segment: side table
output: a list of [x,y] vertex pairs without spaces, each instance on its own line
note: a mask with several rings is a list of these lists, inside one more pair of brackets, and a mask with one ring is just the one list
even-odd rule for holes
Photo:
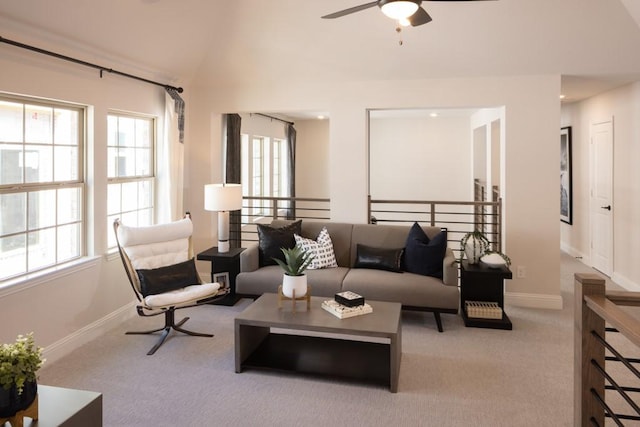
[[[461,307],[462,317],[466,327],[475,327],[499,329],[512,330],[512,324],[504,309],[504,279],[512,279],[512,273],[508,267],[504,266],[497,268],[492,268],[483,263],[473,264],[469,264],[467,260],[463,260],[460,267],[461,277],[460,285]],[[465,306],[465,301],[473,301],[496,302],[502,310],[502,319],[469,318],[466,313]]]
[[217,273],[228,272],[229,276],[229,288],[230,292],[226,296],[211,303],[214,305],[234,306],[240,298],[236,293],[236,277],[240,271],[240,255],[244,248],[231,248],[228,252],[222,253],[218,252],[218,247],[213,247],[197,254],[197,260],[211,261],[211,280],[213,281],[214,277]]

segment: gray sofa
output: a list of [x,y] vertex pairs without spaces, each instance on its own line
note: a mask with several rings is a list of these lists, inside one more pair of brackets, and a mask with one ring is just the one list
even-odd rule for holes
[[[364,296],[365,299],[398,302],[402,304],[403,309],[434,312],[438,330],[443,332],[440,313],[457,313],[459,306],[458,269],[453,252],[448,247],[443,263],[443,279],[405,272],[400,273],[375,269],[353,268],[356,260],[356,245],[361,244],[374,247],[393,248],[404,248],[410,227],[404,226],[302,221],[302,236],[312,239],[316,238],[323,227],[326,226],[332,240],[338,267],[306,271],[313,296],[333,297],[337,292],[349,290]],[[236,292],[242,296],[255,298],[263,293],[277,293],[278,287],[282,282],[283,270],[277,265],[260,267],[258,242],[249,246],[240,256],[240,272],[236,279]],[[426,234],[431,238],[441,231],[439,227],[422,227]],[[277,219],[270,226],[281,227],[291,222]]]

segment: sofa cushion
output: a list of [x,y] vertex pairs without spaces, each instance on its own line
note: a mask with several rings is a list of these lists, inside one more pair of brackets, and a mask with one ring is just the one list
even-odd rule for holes
[[152,269],[140,269],[136,270],[140,283],[141,294],[145,297],[163,293],[186,287],[192,285],[199,284],[200,280],[197,272],[194,258],[180,263]]
[[403,248],[389,248],[373,247],[361,244],[356,245],[356,260],[354,268],[363,268],[385,270],[395,272],[401,272],[401,264]]
[[326,227],[323,227],[316,240],[306,238],[294,233],[295,241],[297,245],[307,252],[313,255],[313,259],[308,268],[309,269],[333,268],[338,266],[334,252],[331,238]]
[[326,227],[330,236],[332,241],[333,249],[337,264],[342,267],[351,267],[351,241],[353,225],[354,224],[329,222],[323,222],[304,220],[302,226],[302,231],[301,236],[308,238],[315,238],[320,232],[322,228]]
[[445,256],[447,245],[447,230],[444,229],[430,240],[420,225],[416,221],[411,228],[405,244],[404,261],[404,270],[412,273],[440,278],[443,278],[443,260]]
[[392,248],[404,248],[409,230],[409,226],[392,225],[354,224],[353,227],[351,245],[351,260],[350,267],[355,265],[357,250],[357,245],[361,244],[373,247]]
[[277,228],[262,224],[257,225],[259,240],[259,266],[277,265],[273,258],[284,260],[284,255],[280,248],[292,249],[296,244],[294,234],[300,234],[302,221],[299,220],[282,227]]
[[[266,266],[255,271],[239,273],[236,279],[236,292],[243,295],[261,295],[264,293],[278,293],[278,286],[282,285],[283,270],[278,266]],[[316,296],[333,297],[336,293],[341,291],[341,285],[343,280],[349,269],[344,267],[322,269],[306,271],[308,285],[310,286],[311,295]]]
[[[343,281],[342,285],[343,291],[352,291],[365,297],[365,301],[382,301],[399,302],[405,307],[422,307],[436,309],[443,309],[457,311],[459,304],[459,289],[455,286],[445,286],[440,279],[429,276],[419,275],[407,272],[401,275],[387,271],[364,269],[350,269]],[[372,302],[373,307],[375,312],[375,306]]]

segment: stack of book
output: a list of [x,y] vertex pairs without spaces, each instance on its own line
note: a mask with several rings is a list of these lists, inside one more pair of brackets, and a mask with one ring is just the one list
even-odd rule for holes
[[337,317],[342,319],[370,313],[373,311],[371,305],[365,303],[363,297],[350,291],[342,292],[335,295],[334,300],[325,300],[322,304],[322,308]]
[[494,319],[502,319],[503,315],[503,311],[497,302],[473,301],[465,301],[465,308],[468,318]]

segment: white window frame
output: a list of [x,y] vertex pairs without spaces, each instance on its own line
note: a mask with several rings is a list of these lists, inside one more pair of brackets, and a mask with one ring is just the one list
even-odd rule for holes
[[[288,161],[286,140],[279,138],[257,135],[241,134],[242,146],[242,179],[244,196],[263,197],[286,197],[287,186],[286,186],[288,167]],[[247,215],[252,217],[269,216],[273,214],[270,209],[272,202],[261,200],[250,200],[247,207],[243,208],[243,216]],[[258,145],[259,173],[256,173],[254,151]],[[273,175],[275,170],[279,171],[278,176]],[[274,163],[279,160],[279,165]],[[276,187],[276,178],[278,182]]]
[[[113,251],[117,246],[113,229],[113,222],[118,219],[131,226],[145,226],[154,224],[156,216],[156,153],[157,133],[156,129],[157,121],[155,117],[148,115],[116,111],[109,111],[107,133],[112,133],[111,124],[112,119],[118,120],[118,127],[121,119],[134,120],[134,124],[145,121],[149,127],[149,138],[148,155],[149,163],[147,167],[148,173],[135,173],[127,175],[122,175],[117,164],[115,166],[116,174],[113,174],[109,165],[107,175],[107,204],[108,250]],[[138,195],[145,185],[149,187],[150,199],[146,200],[139,197],[134,198],[137,203],[126,205],[124,201],[124,194],[131,194],[122,190],[127,187]],[[141,150],[148,148],[136,146],[136,142],[125,147],[118,143],[119,133],[117,132],[115,138],[108,137],[107,146],[109,162],[111,154],[111,150],[126,149]],[[110,200],[117,192],[119,198],[116,209]],[[119,188],[116,192],[115,188]]]
[[[6,141],[0,130],[0,150],[3,145],[8,152],[12,148],[23,153],[18,158],[22,177],[21,182],[0,183],[0,199],[4,200],[2,208],[3,217],[7,218],[14,211],[21,217],[21,212],[15,210],[16,196],[24,195],[23,206],[24,222],[23,229],[18,229],[3,231],[5,224],[0,224],[0,265],[5,267],[0,269],[0,286],[10,283],[37,272],[54,268],[70,263],[86,255],[86,226],[85,203],[86,199],[84,154],[86,149],[86,108],[77,104],[0,93],[0,101],[22,105],[22,130],[21,141],[13,140]],[[28,141],[27,124],[29,120],[26,115],[27,109],[31,106],[44,109],[52,109],[51,122],[45,133],[50,133],[50,142]],[[51,147],[51,179],[34,181],[27,178],[25,165],[30,161],[27,157],[29,152],[35,152]],[[76,144],[58,142],[56,130],[56,110],[74,111],[77,115],[77,127],[68,135],[77,140]],[[57,157],[58,148],[66,147],[77,150],[75,154],[77,162],[74,179],[56,178],[56,168],[64,157]],[[12,239],[19,239],[24,236],[24,247],[11,251],[4,251],[2,245]],[[48,193],[50,199],[31,198],[38,193]],[[39,243],[49,237],[54,243],[43,244]],[[35,245],[40,246],[40,251],[35,252]],[[45,201],[50,202],[45,206],[39,206]],[[35,211],[32,202],[38,204]],[[75,197],[65,198],[73,193]],[[41,158],[37,155],[38,163]],[[0,153],[0,167],[2,162]]]

